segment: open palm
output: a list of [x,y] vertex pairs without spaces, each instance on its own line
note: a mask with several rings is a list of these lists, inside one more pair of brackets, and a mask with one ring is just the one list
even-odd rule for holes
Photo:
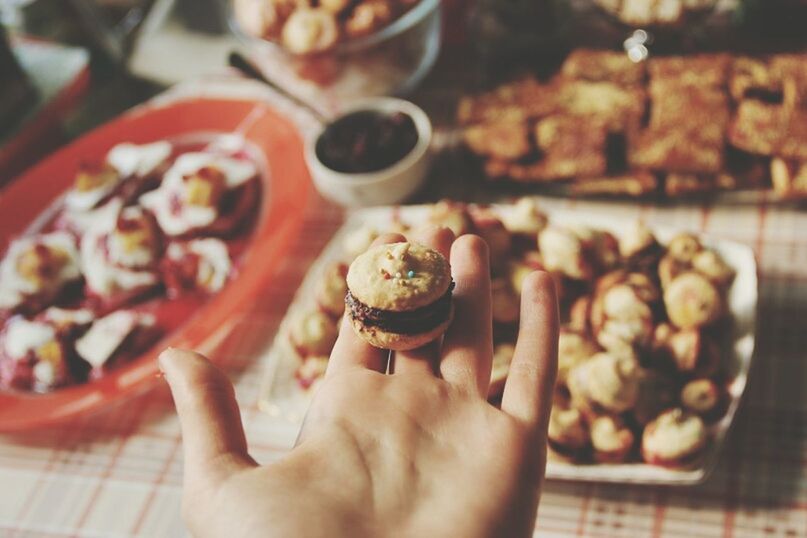
[[[260,467],[249,456],[231,386],[225,377],[202,357],[190,352],[167,350],[160,360],[172,390],[183,427],[186,471],[182,515],[196,536],[526,536],[532,533],[545,463],[546,432],[556,365],[558,320],[554,288],[547,274],[535,273],[525,281],[519,337],[500,410],[486,402],[492,359],[492,329],[487,245],[475,236],[464,236],[455,241],[448,230],[436,230],[419,239],[450,257],[455,288],[456,317],[443,340],[409,352],[396,352],[387,374],[387,352],[373,348],[358,338],[344,321],[324,379],[317,390],[294,449],[279,461]],[[404,238],[392,234],[379,239],[390,243]]]

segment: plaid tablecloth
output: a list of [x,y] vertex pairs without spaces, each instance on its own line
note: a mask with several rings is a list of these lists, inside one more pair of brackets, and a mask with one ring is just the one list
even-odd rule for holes
[[[807,215],[798,209],[748,206],[716,207],[675,206],[660,208],[630,204],[607,204],[544,199],[545,207],[573,204],[579,211],[609,211],[621,217],[642,217],[651,225],[677,226],[752,245],[757,254],[760,274],[760,309],[756,358],[747,395],[717,470],[704,485],[685,489],[550,482],[545,487],[535,536],[651,537],[711,536],[807,536],[807,393],[801,386],[807,379]],[[185,532],[179,516],[182,458],[179,428],[167,388],[158,384],[153,391],[101,412],[58,427],[22,435],[0,436],[0,537],[135,536],[151,537],[180,536]],[[241,323],[217,353],[235,383],[252,455],[262,463],[283,455],[293,437],[290,427],[263,414],[256,407],[263,363],[261,359],[306,269],[341,221],[342,213],[313,195],[302,235],[259,301],[268,306]]]

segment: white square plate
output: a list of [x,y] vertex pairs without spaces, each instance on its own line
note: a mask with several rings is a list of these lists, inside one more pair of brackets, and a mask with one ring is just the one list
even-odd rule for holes
[[[755,258],[751,248],[735,242],[709,239],[706,235],[702,239],[705,245],[715,249],[737,273],[726,299],[733,319],[730,351],[730,367],[733,377],[727,388],[731,401],[727,411],[721,420],[709,426],[712,439],[699,468],[678,470],[640,463],[610,464],[579,464],[551,461],[547,464],[546,478],[579,481],[646,484],[691,485],[704,481],[715,465],[745,389],[754,352],[758,284]],[[346,261],[343,244],[347,235],[363,226],[368,226],[382,231],[389,228],[395,219],[405,223],[416,224],[424,221],[429,211],[429,206],[402,206],[364,209],[353,213],[331,240],[310,269],[287,312],[268,355],[261,393],[260,408],[281,421],[300,426],[310,400],[310,394],[301,388],[294,376],[300,360],[288,340],[290,320],[315,306],[314,290],[320,276],[327,266],[338,261]],[[569,226],[579,225],[608,230],[618,237],[633,223],[633,219],[615,217],[613,213],[582,212],[569,209],[555,209],[547,211],[550,221]],[[679,230],[654,228],[653,233],[665,245]],[[492,209],[501,214],[509,205],[495,204]]]

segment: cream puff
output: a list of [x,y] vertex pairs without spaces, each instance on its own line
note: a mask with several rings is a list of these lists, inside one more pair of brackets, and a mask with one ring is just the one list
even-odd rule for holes
[[557,384],[566,385],[569,372],[596,354],[599,350],[598,346],[584,333],[562,328],[559,335],[558,348]]
[[560,273],[573,280],[588,280],[594,277],[594,266],[587,250],[584,242],[574,230],[550,225],[543,229],[538,236],[538,245],[544,267],[549,271]]
[[640,374],[640,369],[636,361],[625,357],[621,357],[601,351],[568,372],[567,385],[572,397],[572,401],[575,406],[593,415],[616,413],[622,413],[634,407],[638,397]]
[[499,219],[490,213],[485,213],[474,218],[476,232],[488,245],[490,265],[492,273],[497,275],[503,273],[506,269],[508,257],[511,251],[511,234],[507,230]]
[[303,358],[302,362],[295,372],[295,378],[302,389],[313,391],[324,376],[329,362],[329,357],[327,356],[310,356]]
[[698,272],[688,271],[677,276],[671,281],[664,291],[664,302],[669,319],[676,326],[682,329],[697,328],[712,324],[723,316],[725,307],[724,300],[716,286],[709,280]]
[[334,319],[318,310],[312,310],[301,315],[293,321],[289,336],[291,342],[300,356],[329,356],[338,335],[338,328]]
[[717,285],[723,287],[728,286],[735,277],[735,271],[724,260],[717,252],[711,249],[703,249],[696,254],[692,259],[692,267]]
[[447,228],[451,230],[455,237],[474,232],[474,225],[466,206],[462,203],[445,200],[441,200],[432,206],[429,214],[427,218],[427,225]]
[[342,263],[334,263],[327,267],[321,276],[318,282],[315,293],[317,303],[322,310],[329,315],[335,318],[339,318],[343,313],[345,309],[345,299],[347,292],[347,285],[346,278],[348,266]]
[[696,464],[708,441],[708,432],[702,419],[697,415],[689,413],[679,408],[676,408],[663,413],[646,426],[642,438],[642,457],[647,463],[669,467],[689,467]]
[[655,258],[660,254],[660,246],[655,236],[645,224],[641,221],[636,221],[633,226],[629,227],[620,237],[618,246],[621,257],[631,266],[642,266],[649,265],[643,261]]
[[633,448],[635,440],[634,434],[621,419],[610,415],[602,415],[592,420],[590,426],[590,436],[595,460],[601,463],[619,463],[627,460]]
[[520,315],[520,299],[512,289],[509,282],[503,278],[496,278],[491,281],[491,291],[492,295],[491,299],[492,315],[494,323],[507,325],[517,323]]
[[[643,275],[619,273],[620,279],[613,278],[614,272],[598,281],[596,293],[591,306],[591,327],[599,344],[606,349],[614,349],[628,347],[648,347],[652,341],[654,329],[654,314],[649,299],[653,299],[657,294],[648,289]],[[616,282],[609,286],[606,282]]]
[[562,459],[576,460],[581,458],[589,448],[590,436],[583,414],[577,409],[573,408],[565,409],[554,405],[551,411],[548,429],[548,445],[552,452]]
[[535,200],[531,198],[525,197],[520,199],[502,214],[502,221],[506,229],[511,233],[517,235],[529,236],[531,239],[535,239],[540,232],[545,228],[548,222],[548,218],[539,208]]
[[698,237],[690,233],[680,233],[671,239],[667,247],[668,254],[675,260],[681,263],[687,264],[691,264],[694,256],[703,248]]
[[686,409],[703,417],[713,418],[720,410],[724,393],[713,380],[706,378],[700,378],[692,380],[685,384],[681,391],[680,397],[682,406]]

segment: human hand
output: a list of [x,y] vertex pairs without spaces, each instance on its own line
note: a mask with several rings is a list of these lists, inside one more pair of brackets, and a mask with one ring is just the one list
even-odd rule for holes
[[[492,359],[492,331],[488,251],[483,240],[465,235],[452,244],[453,236],[448,230],[436,230],[422,241],[450,256],[454,281],[455,318],[442,343],[436,342],[414,351],[395,353],[391,376],[385,374],[387,353],[362,342],[344,320],[324,378],[314,396],[295,447],[280,460],[261,467],[250,457],[231,385],[224,375],[197,353],[168,349],[159,360],[171,387],[182,426],[185,455],[183,517],[195,536],[529,536],[534,526],[546,455],[546,434],[556,370],[558,318],[554,287],[547,273],[533,273],[524,283],[518,341],[500,410],[486,402]],[[404,239],[392,234],[381,239],[387,243]]]

